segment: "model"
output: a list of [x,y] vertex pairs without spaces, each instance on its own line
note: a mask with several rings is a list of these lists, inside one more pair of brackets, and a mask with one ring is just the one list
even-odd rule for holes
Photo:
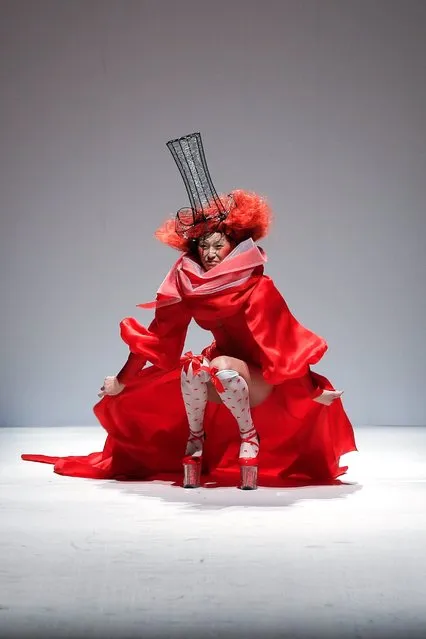
[[[339,465],[339,457],[356,449],[353,430],[342,405],[342,391],[335,390],[328,380],[311,369],[323,356],[327,348],[325,340],[301,325],[295,318],[270,278],[264,274],[265,254],[256,244],[269,230],[272,214],[268,203],[256,193],[236,190],[226,196],[218,195],[210,177],[200,134],[194,133],[167,143],[182,175],[190,201],[190,207],[181,210],[158,229],[155,237],[182,253],[158,289],[155,302],[138,306],[155,309],[155,318],[147,329],[131,317],[120,323],[121,335],[131,350],[127,362],[117,375],[105,378],[94,413],[108,434],[103,452],[86,456],[58,458],[24,454],[23,459],[52,463],[59,474],[87,477],[126,479],[173,479],[183,466],[183,486],[190,488],[206,485],[238,484],[242,489],[253,489],[259,485],[282,485],[297,480],[310,483],[333,481],[348,469]],[[188,326],[192,319],[212,335],[213,341],[198,355],[182,354]]]

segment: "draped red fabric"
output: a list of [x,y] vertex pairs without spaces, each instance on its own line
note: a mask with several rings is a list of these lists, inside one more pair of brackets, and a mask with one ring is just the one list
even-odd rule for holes
[[[222,354],[239,358],[260,367],[265,379],[275,387],[263,404],[252,409],[253,420],[260,437],[259,484],[280,486],[297,479],[313,482],[327,482],[335,479],[347,470],[338,463],[343,454],[356,450],[353,430],[340,399],[327,407],[312,400],[324,390],[333,388],[327,379],[309,368],[319,362],[327,348],[325,340],[303,326],[294,317],[270,278],[264,276],[260,267],[242,284],[205,295],[183,297],[179,303],[157,307],[155,318],[147,330],[131,317],[121,322],[121,335],[130,348],[129,360],[120,372],[120,380],[127,382],[124,391],[117,396],[104,398],[94,406],[94,413],[107,433],[104,451],[86,456],[50,457],[39,455],[23,455],[23,459],[54,464],[54,471],[63,475],[111,479],[174,479],[179,483],[188,429],[180,388],[180,371],[186,360],[181,355],[188,325],[191,318],[213,335],[215,341],[203,352],[209,359]],[[206,437],[203,459],[204,480],[222,485],[237,483],[239,474],[238,455],[240,441],[238,429],[233,417],[223,405],[208,403],[204,423]],[[140,370],[146,361],[152,365]]]

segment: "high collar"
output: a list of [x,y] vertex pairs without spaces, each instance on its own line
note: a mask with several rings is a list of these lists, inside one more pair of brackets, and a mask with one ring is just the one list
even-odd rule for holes
[[265,253],[251,239],[247,239],[239,244],[218,264],[211,269],[207,271],[189,254],[185,254],[177,260],[158,289],[156,301],[137,305],[143,308],[152,308],[177,303],[184,297],[203,295],[215,293],[230,287],[239,285],[248,280],[256,267],[265,265],[267,259]]

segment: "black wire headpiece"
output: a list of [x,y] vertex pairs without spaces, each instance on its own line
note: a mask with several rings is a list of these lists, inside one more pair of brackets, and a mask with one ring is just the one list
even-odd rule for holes
[[177,235],[187,238],[199,237],[205,233],[217,230],[228,215],[233,202],[231,198],[226,207],[222,202],[217,193],[212,182],[206,161],[200,132],[196,132],[167,142],[167,146],[171,152],[183,179],[190,201],[191,208],[181,208],[176,215],[175,227]]

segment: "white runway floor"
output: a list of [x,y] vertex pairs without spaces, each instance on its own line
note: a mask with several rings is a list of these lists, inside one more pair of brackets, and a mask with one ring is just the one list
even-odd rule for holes
[[0,637],[145,639],[264,637],[348,639],[426,638],[426,428],[392,427],[361,427],[356,430],[359,453],[347,456],[351,466],[343,485],[282,489],[263,488],[249,493],[234,488],[185,490],[165,483],[125,483],[68,478],[53,474],[51,466],[20,461],[19,453],[80,454],[102,449],[104,437],[100,427],[83,428],[32,428],[0,429]]

